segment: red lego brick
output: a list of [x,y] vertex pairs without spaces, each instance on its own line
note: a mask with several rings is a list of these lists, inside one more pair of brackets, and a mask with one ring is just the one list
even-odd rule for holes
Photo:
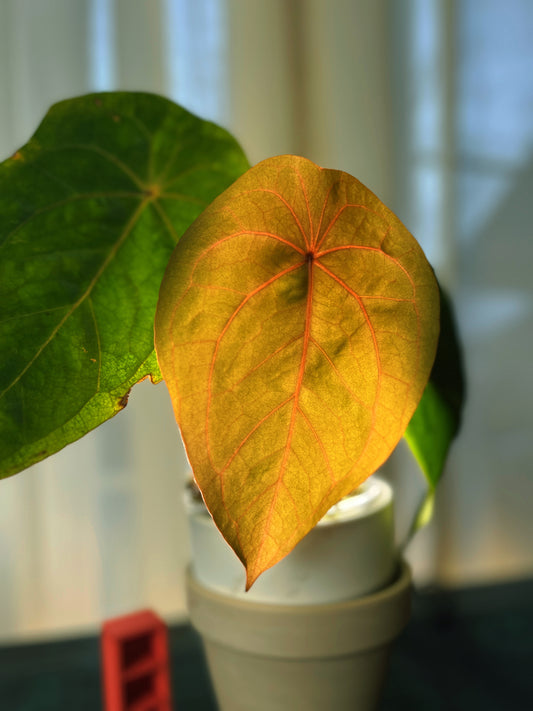
[[106,621],[102,627],[101,642],[104,707],[105,711],[171,711],[171,699],[167,631],[166,626],[156,614],[148,609]]

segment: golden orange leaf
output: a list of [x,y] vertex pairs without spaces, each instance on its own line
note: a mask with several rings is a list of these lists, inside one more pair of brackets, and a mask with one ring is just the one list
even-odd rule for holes
[[304,158],[283,155],[257,164],[220,195],[186,231],[173,253],[162,284],[156,318],[156,349],[194,475],[217,526],[246,567],[248,588],[260,574],[286,555],[334,503],[358,486],[385,461],[403,434],[428,381],[438,339],[439,294],[434,275],[419,245],[402,224],[363,184],[344,172],[322,169]]

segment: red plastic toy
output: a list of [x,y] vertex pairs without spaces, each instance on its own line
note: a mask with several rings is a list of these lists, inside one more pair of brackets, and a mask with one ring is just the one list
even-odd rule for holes
[[166,625],[156,614],[149,610],[145,610],[106,621],[102,628],[101,640],[104,707],[105,711],[171,711],[171,698],[167,633]]

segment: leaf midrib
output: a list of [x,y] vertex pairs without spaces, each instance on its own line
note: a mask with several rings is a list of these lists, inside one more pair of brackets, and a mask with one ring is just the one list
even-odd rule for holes
[[[89,298],[94,287],[134,228],[146,207],[151,203],[175,244],[178,240],[178,235],[158,199],[178,199],[202,205],[202,201],[190,196],[175,193],[171,195],[164,192],[164,187],[146,186],[141,180],[126,164],[111,153],[97,146],[88,144],[66,144],[55,148],[47,148],[46,152],[77,149],[91,151],[100,155],[120,169],[133,183],[139,192],[125,190],[115,191],[97,191],[70,195],[63,199],[36,210],[7,235],[0,247],[0,251],[8,244],[13,237],[30,222],[40,216],[68,204],[79,201],[102,198],[137,198],[141,201],[119,237],[96,272],[84,293],[71,305],[63,318],[59,321],[22,370],[4,390],[0,392],[0,400],[15,386],[32,366],[63,326],[82,303]],[[96,326],[96,315],[92,309],[93,320]],[[173,176],[172,183],[181,176]],[[101,352],[99,356],[101,367]]]
[[[371,334],[379,373],[381,378],[380,356],[374,328],[367,310],[362,299],[383,299],[416,304],[415,299],[390,298],[377,295],[359,295],[352,289],[336,274],[319,262],[319,259],[327,254],[346,249],[356,249],[366,251],[378,252],[393,262],[408,276],[412,284],[412,279],[401,263],[395,258],[381,250],[363,245],[346,245],[319,252],[310,265],[310,275],[314,264],[337,283],[351,296],[355,299],[364,317]],[[210,368],[210,374],[208,382],[208,399],[205,428],[207,445],[209,450],[208,424],[212,390],[211,385],[219,346],[223,337],[238,314],[252,297],[279,279],[304,266],[306,262],[302,261],[276,274],[247,294],[229,318],[217,339]],[[280,236],[266,232],[254,230],[244,230],[227,236],[218,241],[210,247],[198,258],[197,265],[205,254],[229,239],[245,234],[266,236],[288,245],[301,255],[303,250]],[[223,467],[220,473],[226,470],[236,454],[242,447],[256,427],[255,426],[240,444]],[[305,340],[307,329],[307,319],[303,334],[290,340],[290,344],[301,338]],[[279,410],[277,405],[262,421],[266,419]],[[270,354],[259,365],[254,367],[253,371],[257,370],[260,365],[268,360],[274,354]],[[210,455],[209,457],[213,470],[217,469]],[[288,344],[284,344],[277,349],[276,353],[284,349]],[[284,405],[295,397],[294,392]],[[249,374],[248,372],[242,379],[244,380]],[[306,298],[309,299],[310,289]],[[315,341],[309,335],[310,341]]]
[[66,313],[56,325],[48,336],[22,370],[4,390],[0,394],[0,399],[4,397],[10,389],[16,385],[37,359],[57,334],[65,323],[85,300],[89,298],[92,291],[96,284],[123,244],[130,234],[148,203],[152,201],[152,197],[146,197],[141,202],[126,225],[120,236],[111,249],[91,280],[88,286],[81,296],[74,302]]
[[[371,430],[375,429],[376,410],[382,374],[380,355],[374,328],[363,299],[379,299],[410,302],[417,306],[414,292],[411,299],[396,298],[377,295],[361,295],[351,288],[337,275],[320,262],[321,257],[344,250],[358,250],[378,253],[395,264],[406,276],[415,292],[415,286],[411,276],[399,259],[382,250],[383,241],[390,231],[390,226],[386,231],[379,248],[365,245],[341,245],[327,249],[323,248],[324,242],[335,223],[346,207],[368,208],[362,205],[349,204],[337,212],[318,241],[309,240],[298,219],[297,225],[306,245],[313,245],[307,254],[297,245],[279,235],[258,230],[243,230],[226,236],[212,245],[208,250],[215,249],[223,242],[245,234],[258,235],[274,239],[288,246],[302,256],[310,257],[305,329],[299,337],[304,339],[295,392],[263,417],[242,440],[218,473],[223,490],[223,476],[238,453],[257,429],[276,412],[292,401],[291,423],[287,433],[287,440],[277,479],[273,484],[275,488],[270,507],[270,515],[274,509],[276,496],[283,482],[283,473],[289,452],[296,414],[300,413],[312,430],[311,423],[305,414],[299,407],[299,395],[305,371],[309,343],[313,340],[310,334],[310,320],[312,313],[312,287],[313,270],[315,266],[337,282],[357,303],[371,334],[378,372],[378,380],[373,405],[369,408],[371,412]],[[220,342],[234,319],[253,295],[289,272],[304,266],[306,262],[300,262],[289,269],[279,273],[266,282],[258,286],[243,299],[228,320],[217,341],[210,370],[205,427],[207,447],[209,451],[208,428],[212,378]],[[318,439],[318,443],[322,450],[331,475],[331,466],[322,442]],[[317,232],[320,232],[325,210],[324,204]],[[214,470],[217,471],[210,453],[208,455]],[[270,191],[279,197],[289,206],[275,191]],[[308,212],[309,223],[312,227],[311,217]],[[206,254],[202,253],[198,261]],[[282,350],[281,345],[276,351]],[[364,449],[359,458],[364,455]],[[369,444],[368,439],[365,448]]]

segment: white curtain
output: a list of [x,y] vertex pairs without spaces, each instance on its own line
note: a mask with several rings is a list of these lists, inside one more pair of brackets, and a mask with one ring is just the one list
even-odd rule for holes
[[[533,526],[528,504],[533,498],[531,438],[533,387],[528,358],[532,348],[532,301],[529,271],[532,260],[531,218],[533,95],[532,4],[527,0],[507,0],[503,14],[498,0],[47,0],[0,0],[0,150],[5,157],[27,140],[52,101],[93,90],[140,89],[163,93],[234,131],[252,161],[290,151],[356,175],[395,210],[421,242],[455,300],[468,363],[469,395],[463,431],[455,447],[437,498],[436,520],[420,534],[408,551],[418,581],[460,584],[528,575],[533,571]],[[0,483],[0,638],[64,632],[97,625],[103,618],[149,605],[170,619],[185,615],[183,573],[189,552],[180,492],[186,466],[164,385],[142,384],[134,388],[127,410],[83,440],[28,471]],[[420,478],[411,457],[400,450],[389,467],[398,487],[400,529],[421,493]]]
[[[185,615],[183,573],[187,558],[187,532],[181,508],[182,483],[186,466],[165,387],[142,383],[134,389],[128,408],[121,415],[44,462],[0,484],[0,638],[8,639],[92,628],[108,617],[149,606],[170,618]],[[216,1],[102,0],[0,0],[0,151],[5,158],[30,137],[49,106],[58,100],[96,90],[127,89],[157,92],[193,105],[193,109],[216,120],[223,88],[214,93],[209,66],[224,66],[220,41],[226,36],[216,14],[221,6]],[[182,91],[177,69],[186,77],[189,67],[196,77],[196,95]],[[179,48],[179,61],[173,61]]]
[[446,584],[472,584],[530,576],[533,572],[533,522],[528,509],[533,497],[533,451],[531,446],[533,381],[530,362],[533,345],[533,291],[529,267],[533,262],[532,208],[533,94],[533,5],[527,0],[510,0],[503,5],[497,0],[408,0],[392,5],[394,60],[396,179],[395,210],[423,244],[443,283],[453,295],[464,348],[467,376],[467,398],[462,433],[454,446],[437,498],[437,513],[433,525],[416,539],[409,553],[417,560],[419,576]]

